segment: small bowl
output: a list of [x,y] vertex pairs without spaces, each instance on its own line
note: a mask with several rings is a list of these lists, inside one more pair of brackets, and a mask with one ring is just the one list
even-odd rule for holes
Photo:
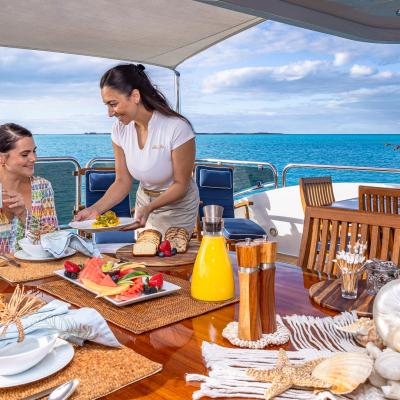
[[17,374],[27,370],[41,361],[53,349],[58,336],[56,333],[51,335],[43,336],[39,337],[31,336],[26,337],[22,342],[9,344],[0,350],[0,375],[4,376]]
[[46,258],[50,256],[50,253],[43,249],[43,247],[39,244],[32,244],[32,243],[29,238],[24,238],[20,240],[19,239],[18,243],[24,252],[33,257],[40,258]]

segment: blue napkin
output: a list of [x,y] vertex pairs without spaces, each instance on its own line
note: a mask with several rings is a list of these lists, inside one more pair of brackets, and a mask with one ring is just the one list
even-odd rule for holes
[[[92,308],[83,308],[70,310],[70,304],[59,300],[54,300],[39,309],[38,311],[31,315],[21,318],[25,336],[33,335],[36,336],[43,336],[56,333],[62,338],[80,345],[86,340],[92,341],[100,344],[112,347],[121,347],[121,345],[115,337],[104,319],[99,312]],[[17,342],[18,338],[18,330],[15,324],[10,324],[5,335],[0,336],[0,349],[9,344]],[[0,324],[0,332],[4,329]]]
[[41,244],[44,249],[54,256],[58,258],[64,256],[68,248],[74,249],[85,255],[92,257],[102,257],[94,242],[88,239],[84,238],[73,232],[62,230],[58,231],[52,232],[41,236]]

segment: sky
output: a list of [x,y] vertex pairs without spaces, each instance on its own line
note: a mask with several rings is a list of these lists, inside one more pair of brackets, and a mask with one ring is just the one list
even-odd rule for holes
[[[222,132],[333,133],[400,133],[400,45],[362,43],[271,21],[267,21],[220,43],[186,61],[177,68],[181,75],[181,112],[192,121],[196,131],[210,133]],[[56,134],[92,132],[110,132],[112,122],[100,97],[99,78],[109,68],[119,63],[115,60],[0,47],[0,123],[15,122],[27,127],[35,134]],[[171,104],[175,104],[173,71],[146,65],[146,70],[152,80],[167,96]]]

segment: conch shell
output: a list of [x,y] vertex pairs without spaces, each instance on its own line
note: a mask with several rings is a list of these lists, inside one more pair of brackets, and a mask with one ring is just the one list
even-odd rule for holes
[[323,361],[315,367],[312,373],[312,376],[325,382],[332,385],[331,392],[335,394],[345,394],[350,393],[356,389],[360,384],[366,381],[372,372],[373,364],[373,360],[366,353],[349,353],[339,353]]
[[376,372],[382,377],[388,380],[400,381],[400,353],[394,351],[390,349],[386,349],[376,358],[374,366]]
[[378,335],[380,336],[386,346],[396,351],[400,351],[400,279],[396,279],[388,283],[382,287],[376,296],[373,307],[373,317]]
[[381,339],[378,335],[376,331],[375,325],[373,320],[369,318],[362,317],[349,325],[343,326],[337,326],[337,329],[345,332],[353,334],[355,339],[361,346],[366,347],[367,343],[371,342],[382,349],[383,343]]

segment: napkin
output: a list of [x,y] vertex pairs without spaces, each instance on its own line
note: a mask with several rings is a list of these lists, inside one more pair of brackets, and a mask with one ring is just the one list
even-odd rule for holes
[[41,236],[41,244],[43,248],[57,258],[62,257],[68,248],[74,249],[88,256],[95,257],[102,257],[94,242],[80,236],[76,233],[64,230],[60,230],[54,232],[48,233]]
[[[92,341],[100,344],[112,347],[121,347],[121,345],[115,337],[104,319],[99,312],[92,308],[83,308],[70,310],[70,304],[59,300],[54,300],[46,304],[33,314],[21,318],[25,336],[33,335],[36,336],[43,336],[58,332],[59,337],[80,345],[86,340]],[[18,341],[18,331],[15,322],[8,327],[6,334],[0,336],[0,349],[9,344]],[[0,325],[0,334],[4,327]]]

